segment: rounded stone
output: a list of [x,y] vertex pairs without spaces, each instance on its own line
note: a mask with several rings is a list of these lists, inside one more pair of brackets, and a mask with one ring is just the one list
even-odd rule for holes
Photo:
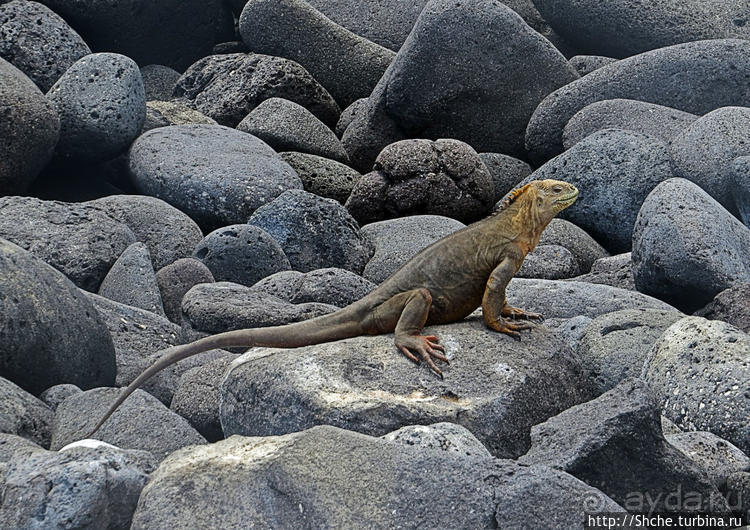
[[116,261],[100,285],[98,293],[99,295],[122,304],[146,310],[161,316],[165,316],[159,289],[149,251],[144,243],[138,242],[129,246]]
[[478,155],[491,174],[494,184],[494,202],[499,201],[521,181],[532,173],[532,168],[525,162],[507,155],[496,153],[481,153]]
[[322,303],[342,307],[349,305],[361,299],[376,287],[374,283],[348,270],[336,268],[323,268],[304,273],[297,271],[286,271],[274,274],[254,284],[251,291],[267,293],[294,304],[313,303]]
[[159,286],[166,315],[171,322],[181,323],[182,312],[181,308],[183,296],[194,286],[200,283],[211,283],[215,281],[211,271],[199,260],[192,258],[182,258],[156,272],[157,282]]
[[347,106],[357,99],[368,96],[393,59],[394,52],[355,34],[334,22],[303,0],[248,0],[239,19],[239,32],[248,47],[257,52],[289,58],[300,63],[326,88],[341,106]]
[[266,144],[252,135],[222,126],[196,124],[162,127],[149,131],[138,138],[129,151],[129,167],[135,184],[141,193],[158,197],[186,213],[200,225],[209,228],[245,222],[254,211],[286,190],[300,188],[302,184],[294,170]]
[[617,60],[613,58],[609,57],[594,55],[577,55],[570,58],[568,63],[578,72],[581,77]]
[[749,0],[737,0],[718,2],[691,0],[644,2],[636,0],[610,0],[603,2],[596,0],[533,0],[541,14],[554,29],[577,49],[583,52],[621,58],[650,50],[680,43],[710,39],[735,38],[750,39],[750,28],[748,24],[750,5]]
[[360,173],[344,164],[330,159],[308,153],[290,152],[282,152],[281,156],[296,172],[302,181],[305,191],[324,197],[334,199],[344,205],[352,190],[361,177]]
[[115,353],[111,336],[94,308],[81,291],[59,272],[21,248],[5,240],[0,240],[0,297],[3,307],[0,317],[0,335],[3,341],[3,354],[0,358],[0,374],[34,395],[56,384],[70,383],[84,389],[113,384],[115,379]]
[[345,163],[349,161],[348,155],[338,139],[333,132],[310,112],[299,104],[280,98],[269,98],[252,110],[237,126],[238,130],[252,134],[264,141],[277,151],[298,151],[317,155]]
[[13,0],[0,6],[0,56],[13,64],[34,81],[41,90],[46,92],[72,64],[82,57],[92,52],[80,36],[57,14],[42,4],[33,1]]
[[220,228],[208,234],[195,248],[193,256],[208,267],[216,281],[227,281],[250,286],[270,275],[291,268],[290,262],[275,239],[258,227],[246,224],[238,224]]
[[711,301],[716,294],[738,283],[750,281],[750,230],[694,183],[680,178],[673,178],[662,183],[649,194],[639,211],[633,232],[633,258],[635,283],[639,291],[657,296],[689,311],[697,309]]
[[733,105],[746,106],[750,100],[750,85],[746,82],[750,71],[750,41],[735,39],[720,39],[686,43],[662,48],[624,59],[605,66],[552,92],[537,107],[528,123],[525,143],[529,157],[535,164],[540,165],[563,151],[562,136],[564,127],[575,114],[588,105],[598,101],[619,98],[638,100],[669,107],[698,115],[702,115],[720,107]]
[[98,53],[88,55],[77,61],[60,77],[46,95],[59,111],[61,124],[60,139],[55,153],[61,158],[89,161],[100,161],[113,158],[124,151],[141,132],[146,112],[144,86],[137,64],[127,56],[111,53]]
[[668,143],[692,124],[699,116],[675,109],[641,101],[624,99],[613,99],[596,102],[585,107],[575,114],[566,125],[563,132],[563,145],[566,150],[585,138],[598,131],[609,128],[617,128],[648,135]]
[[357,220],[363,224],[390,218],[419,214],[441,215],[451,217],[463,222],[475,221],[490,213],[495,195],[495,184],[489,171],[475,150],[464,142],[448,139],[434,141],[421,139],[397,141],[383,149],[376,160],[373,172],[366,174],[358,181],[346,202],[346,207]]
[[292,190],[284,193],[273,201],[257,210],[247,222],[268,232],[279,244],[288,258],[293,269],[304,272],[326,267],[337,267],[361,273],[372,253],[372,249],[360,233],[359,226],[355,220],[343,206],[334,200],[322,198],[301,190]]
[[60,121],[56,109],[29,78],[11,64],[0,58],[0,136],[3,140],[0,144],[0,195],[14,195],[24,193],[51,159],[59,137]]
[[646,197],[657,184],[673,176],[672,164],[667,145],[657,139],[641,134],[618,129],[605,129],[588,137],[537,170],[529,179],[543,179],[552,178],[570,182],[580,190],[580,197],[571,207],[561,212],[560,217],[570,221],[582,228],[611,252],[625,252],[630,250],[634,223],[640,207]]
[[[738,205],[736,200],[743,195],[743,186],[735,186],[735,159],[750,155],[750,108],[737,106],[720,108],[700,117],[675,138],[671,145],[671,155],[674,162],[675,175],[690,180],[699,186],[735,216],[740,217],[738,206],[748,210],[750,205]],[[745,195],[750,189],[750,182],[745,181],[744,188]]]
[[731,442],[745,452],[750,452],[750,424],[746,421],[750,414],[750,394],[747,387],[750,372],[747,357],[750,346],[750,337],[729,324],[719,321],[711,321],[695,316],[681,319],[668,328],[655,343],[643,368],[642,376],[650,385],[663,407],[663,414],[685,431],[709,431]]
[[551,92],[576,79],[578,75],[554,46],[526,24],[518,14],[499,2],[484,0],[433,0],[423,10],[409,37],[369,97],[367,109],[356,116],[343,135],[342,141],[356,169],[366,172],[385,145],[407,138],[453,138],[467,143],[479,151],[498,152],[524,158],[524,132],[535,108]]
[[264,100],[273,97],[283,98],[302,105],[329,127],[335,126],[340,114],[339,106],[324,87],[301,65],[289,59],[258,54],[234,53],[204,57],[189,67],[175,85],[174,96],[183,100],[190,106],[223,125],[234,127],[251,111]]
[[167,66],[155,64],[150,64],[140,68],[145,90],[145,96],[147,101],[166,101],[171,99],[177,80],[181,77],[181,73]]

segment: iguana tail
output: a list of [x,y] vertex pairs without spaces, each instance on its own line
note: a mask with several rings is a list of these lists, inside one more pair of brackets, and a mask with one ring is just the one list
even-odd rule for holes
[[351,319],[351,311],[340,310],[333,313],[302,322],[270,327],[243,329],[221,333],[202,338],[193,342],[168,348],[163,356],[138,376],[119,396],[95,427],[85,438],[91,438],[123,402],[136,390],[157,373],[171,365],[189,357],[214,349],[237,347],[249,348],[257,346],[291,348],[323,343],[366,334],[361,322]]

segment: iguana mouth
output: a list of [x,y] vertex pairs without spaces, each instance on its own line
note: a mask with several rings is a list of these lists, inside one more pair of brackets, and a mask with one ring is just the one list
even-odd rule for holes
[[565,208],[569,206],[575,202],[579,194],[578,190],[574,188],[571,192],[556,200],[556,204]]

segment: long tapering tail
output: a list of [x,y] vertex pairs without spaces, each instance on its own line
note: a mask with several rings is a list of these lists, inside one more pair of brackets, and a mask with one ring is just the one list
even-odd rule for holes
[[86,438],[91,438],[123,402],[136,390],[155,374],[171,365],[191,356],[213,349],[237,347],[249,348],[259,346],[290,348],[322,343],[356,336],[362,334],[362,328],[358,319],[350,319],[348,308],[306,321],[274,327],[243,329],[216,334],[185,344],[172,347],[166,350],[165,354],[129,384]]

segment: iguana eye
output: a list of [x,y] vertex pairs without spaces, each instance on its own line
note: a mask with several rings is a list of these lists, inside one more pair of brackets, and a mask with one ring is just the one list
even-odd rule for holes
[[558,185],[558,186],[553,187],[553,192],[556,193],[561,193],[563,191],[561,186]]

